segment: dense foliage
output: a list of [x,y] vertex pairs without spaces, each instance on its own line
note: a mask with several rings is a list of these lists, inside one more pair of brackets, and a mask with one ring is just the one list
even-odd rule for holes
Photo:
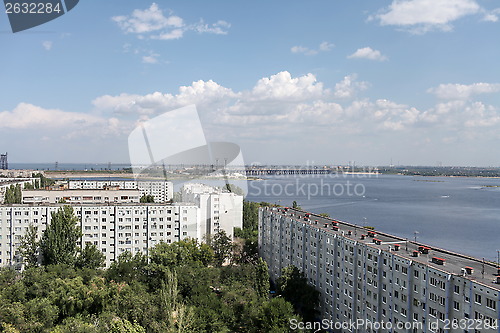
[[[52,216],[52,221],[40,240],[36,240],[36,229],[32,226],[22,241],[22,253],[27,262],[26,269],[21,273],[9,268],[0,269],[0,331],[7,332],[74,333],[99,332],[124,333],[173,332],[289,332],[291,318],[301,319],[294,312],[294,306],[283,297],[269,298],[270,283],[267,264],[260,258],[241,255],[242,251],[223,233],[216,234],[206,244],[189,239],[170,244],[162,243],[151,249],[147,255],[125,252],[107,269],[100,269],[104,259],[98,248],[90,244],[80,251],[76,245],[79,232],[75,226],[75,217],[70,207],[65,206]],[[245,228],[256,228],[255,221],[246,221]],[[287,277],[288,284],[298,285]]]
[[154,203],[154,196],[152,195],[143,195],[140,199],[140,203]]
[[22,203],[22,193],[21,188],[19,184],[15,185],[11,185],[10,187],[6,188],[4,199],[4,203],[7,204],[18,204]]

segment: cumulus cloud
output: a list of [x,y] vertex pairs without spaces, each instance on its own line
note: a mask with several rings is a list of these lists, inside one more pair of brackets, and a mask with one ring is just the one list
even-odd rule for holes
[[352,74],[344,77],[344,79],[340,82],[336,83],[334,91],[334,96],[337,98],[352,98],[359,92],[367,89],[370,85],[366,82],[356,82],[357,76],[356,74]]
[[6,111],[0,112],[0,128],[11,129],[35,129],[46,128],[44,129],[71,127],[86,127],[105,123],[104,119],[91,115],[83,113],[69,112],[56,109],[45,109],[41,107],[26,103],[20,103],[11,111]]
[[428,92],[433,94],[437,97],[441,99],[448,100],[466,100],[476,95],[500,92],[500,84],[496,83],[475,83],[470,85],[458,84],[440,84],[438,87],[429,89]]
[[371,47],[365,47],[357,50],[352,54],[347,57],[350,59],[365,59],[379,61],[385,61],[389,59],[386,56],[382,55],[380,51],[372,49]]
[[292,53],[310,55],[315,55],[321,52],[323,52],[330,51],[335,45],[332,43],[325,41],[321,43],[320,44],[317,49],[312,49],[307,47],[299,46],[294,46],[290,49]]
[[112,16],[112,20],[126,33],[135,34],[141,39],[146,38],[162,40],[173,40],[183,38],[185,31],[195,31],[199,33],[223,34],[227,34],[230,25],[227,21],[220,20],[212,24],[207,24],[202,20],[195,24],[188,24],[179,16],[171,14],[166,16],[162,9],[154,2],[149,8],[142,10],[137,8],[129,15]]
[[437,1],[433,0],[393,0],[390,6],[379,13],[369,17],[378,21],[382,25],[396,26],[408,29],[411,33],[421,34],[433,30],[449,31],[453,28],[452,23],[457,20],[466,16],[480,13],[482,9],[475,0],[441,0]]
[[469,135],[478,129],[493,131],[500,126],[499,111],[493,106],[464,99],[441,102],[432,107],[425,109],[391,100],[381,98],[373,100],[360,96],[363,91],[369,87],[369,83],[359,80],[355,74],[348,75],[329,89],[311,73],[299,76],[284,71],[260,79],[249,89],[238,91],[223,86],[213,81],[196,81],[189,85],[180,87],[176,93],[165,93],[159,92],[143,95],[124,94],[112,96],[107,95],[96,98],[93,103],[97,110],[112,112],[116,118],[133,115],[147,119],[161,113],[191,104],[196,104],[204,127],[209,138],[213,140],[231,141],[264,142],[268,140],[276,140],[283,143],[292,138],[328,138],[332,134],[357,137],[367,136],[392,135],[396,138],[403,132],[419,138],[430,133],[440,141],[459,135]]

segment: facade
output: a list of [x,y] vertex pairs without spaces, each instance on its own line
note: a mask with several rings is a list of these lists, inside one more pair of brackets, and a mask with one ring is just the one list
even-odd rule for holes
[[494,265],[474,258],[421,244],[383,233],[367,230],[355,225],[288,208],[267,208],[259,210],[259,253],[268,264],[270,276],[274,280],[280,276],[283,268],[293,264],[304,272],[309,281],[320,293],[320,315],[329,325],[321,327],[332,331],[361,332],[500,332],[498,326],[500,318],[500,270]]
[[88,190],[22,190],[22,202],[27,204],[34,203],[58,203],[62,201],[66,203],[75,203],[79,204],[92,203],[140,203],[141,194],[140,191],[136,189],[130,190],[106,189],[107,190]]
[[40,174],[44,175],[44,171],[35,170],[31,170],[19,169],[20,170],[14,169],[5,169],[7,170],[0,169],[0,177],[21,178],[28,178],[32,177],[33,174]]
[[224,230],[229,237],[233,236],[234,227],[242,228],[242,223],[243,196],[216,188],[201,184],[192,183],[184,185],[181,191],[182,201],[195,203],[200,209],[200,231],[199,238],[201,239],[206,235],[212,235],[216,233],[220,230]]
[[72,190],[81,189],[93,189],[91,190],[103,189],[109,187],[118,187],[122,190],[139,190],[142,196],[147,195],[151,195],[154,197],[155,203],[164,203],[173,199],[173,183],[165,180],[91,180],[87,180],[68,180],[68,189]]
[[[88,243],[96,245],[106,257],[106,265],[108,266],[117,259],[120,254],[129,251],[133,254],[140,252],[147,255],[149,250],[161,241],[171,243],[188,238],[197,238],[199,222],[199,208],[191,204],[176,204],[172,205],[158,204],[122,204],[118,205],[90,204],[81,205],[72,205],[75,213],[79,218],[81,230],[83,235],[79,244],[82,248]],[[46,204],[42,205],[20,205],[0,206],[0,266],[13,265],[19,268],[22,264],[19,252],[20,240],[27,230],[29,225],[37,226],[38,233],[40,238],[51,218],[51,214],[64,205],[61,204]]]

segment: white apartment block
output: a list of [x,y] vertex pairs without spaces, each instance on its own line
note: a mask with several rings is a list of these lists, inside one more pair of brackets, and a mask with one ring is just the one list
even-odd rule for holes
[[173,183],[165,180],[91,180],[87,180],[68,180],[68,187],[70,190],[79,189],[102,189],[110,187],[118,187],[122,190],[138,190],[141,192],[141,196],[148,195],[153,195],[155,203],[164,203],[173,199]]
[[[160,242],[172,243],[187,238],[198,238],[199,222],[199,208],[191,204],[175,204],[171,205],[161,204],[82,204],[72,206],[76,215],[79,219],[79,224],[83,235],[79,244],[82,248],[87,242],[96,245],[106,257],[106,267],[117,259],[120,254],[129,251],[133,254],[140,253],[147,254],[150,249]],[[20,241],[30,225],[36,226],[40,238],[51,218],[51,214],[64,205],[61,204],[45,204],[41,205],[0,205],[0,266],[12,265],[18,268],[22,266],[21,258],[19,254]]]
[[76,204],[97,203],[140,203],[141,194],[139,190],[120,190],[116,189],[100,190],[84,190],[22,190],[22,203],[28,204],[33,203],[58,203],[62,201],[69,204],[78,203]]
[[[284,267],[294,265],[304,272],[309,281],[320,293],[320,317],[332,323],[344,323],[358,322],[364,325],[331,331],[359,332],[500,332],[498,326],[500,318],[500,271],[495,265],[467,256],[413,242],[394,236],[365,229],[355,225],[288,208],[264,208],[259,211],[259,253],[268,264],[271,278],[276,281]],[[367,323],[385,323],[385,326],[367,325]]]
[[199,238],[202,239],[207,235],[212,235],[223,229],[230,238],[234,233],[234,227],[242,228],[243,222],[243,196],[218,188],[209,186],[204,184],[192,183],[183,185],[181,192],[182,202],[192,202],[200,208],[200,230]]

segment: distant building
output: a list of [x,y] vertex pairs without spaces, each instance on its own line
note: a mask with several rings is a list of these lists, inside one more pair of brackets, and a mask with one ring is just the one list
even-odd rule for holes
[[243,212],[243,196],[221,189],[202,184],[191,183],[183,186],[181,190],[182,202],[192,202],[200,208],[200,222],[199,237],[203,237],[206,235],[212,235],[216,233],[220,230],[224,230],[229,237],[233,236],[235,227],[242,228]]
[[25,184],[29,184],[33,186],[35,185],[35,181],[39,178],[8,178],[0,177],[0,204],[4,203],[5,195],[6,190],[12,186],[20,185],[22,190],[24,188]]
[[165,180],[68,180],[68,189],[72,190],[75,189],[103,189],[107,187],[114,187],[118,186],[121,190],[140,190],[141,196],[148,195],[153,195],[155,203],[164,203],[173,199],[173,183]]
[[24,178],[31,178],[33,174],[37,174],[39,173],[43,175],[44,173],[43,171],[33,170],[23,170],[25,169],[19,170],[4,170],[0,169],[0,178],[4,177],[17,178],[17,177]]
[[70,204],[99,203],[140,203],[141,193],[138,189],[130,190],[119,190],[117,186],[116,188],[99,190],[22,190],[22,203],[28,204],[33,203],[58,203],[62,202]]
[[271,278],[277,280],[284,268],[292,264],[302,270],[310,283],[320,292],[320,316],[329,323],[376,323],[386,323],[385,329],[375,326],[350,327],[332,331],[356,332],[500,332],[498,327],[500,316],[500,271],[496,265],[463,255],[413,242],[388,234],[367,230],[358,226],[287,208],[265,208],[259,210],[259,253],[268,264]]

